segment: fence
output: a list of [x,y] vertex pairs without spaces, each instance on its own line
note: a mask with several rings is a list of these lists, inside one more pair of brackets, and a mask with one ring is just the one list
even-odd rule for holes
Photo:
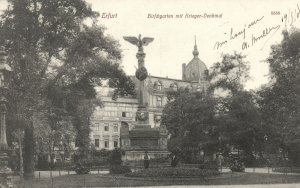
[[[68,175],[76,174],[76,173],[73,168],[70,168],[62,170],[60,169],[56,170],[40,171],[35,171],[34,176],[34,177],[39,179],[44,178],[50,178],[59,176]],[[88,174],[108,174],[109,172],[109,171],[108,167],[104,166],[100,166],[98,167],[94,167],[90,168],[90,173]]]

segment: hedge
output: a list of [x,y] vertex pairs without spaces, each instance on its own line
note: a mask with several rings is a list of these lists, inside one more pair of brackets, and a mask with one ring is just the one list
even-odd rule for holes
[[175,167],[177,168],[171,167],[166,167],[164,168],[152,168],[144,170],[134,172],[126,174],[126,176],[131,177],[204,177],[216,175],[221,174],[217,171],[204,169],[192,168],[183,168]]
[[274,168],[273,171],[273,172],[288,173],[300,173],[300,167],[276,167],[278,168]]
[[109,170],[110,172],[110,174],[123,174],[130,173],[131,171],[130,167],[122,165],[111,165]]

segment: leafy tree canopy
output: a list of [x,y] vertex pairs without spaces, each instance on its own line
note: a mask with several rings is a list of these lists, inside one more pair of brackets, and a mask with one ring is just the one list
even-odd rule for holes
[[197,93],[191,93],[186,90],[179,89],[178,92],[174,92],[169,94],[169,99],[171,99],[168,103],[163,110],[162,121],[162,125],[165,125],[171,136],[170,140],[168,144],[169,150],[174,154],[179,156],[186,162],[192,162],[193,159],[190,157],[195,157],[199,153],[200,149],[205,150],[211,153],[215,144],[216,144],[218,135],[216,130],[215,121],[214,114],[215,116],[215,102],[213,98],[207,96],[203,93],[195,92]]
[[[7,62],[12,68],[13,72],[11,75],[7,96],[9,103],[9,110],[8,119],[20,121],[25,125],[25,172],[32,172],[34,143],[33,140],[33,117],[37,114],[43,113],[47,115],[48,111],[55,112],[55,115],[50,117],[44,116],[51,119],[53,127],[59,125],[59,121],[55,118],[60,116],[61,112],[73,117],[73,124],[77,132],[77,136],[81,133],[82,146],[87,142],[89,127],[89,118],[93,110],[95,103],[96,93],[93,86],[101,85],[101,80],[104,79],[114,78],[110,85],[117,87],[121,94],[133,94],[132,84],[119,65],[121,57],[121,53],[118,42],[109,36],[105,34],[105,28],[98,25],[96,20],[98,16],[84,0],[8,0],[9,5],[0,18],[0,42],[7,54]],[[54,110],[58,108],[63,108],[64,110]],[[93,24],[86,24],[89,20]]]
[[[259,100],[262,110],[263,121],[264,125],[269,131],[267,135],[272,145],[281,148],[286,152],[290,151],[290,154],[297,150],[296,148],[299,148],[300,138],[300,128],[299,124],[300,120],[300,66],[299,60],[300,56],[300,34],[299,29],[293,28],[289,31],[283,31],[283,38],[281,43],[272,46],[270,54],[266,61],[269,65],[270,69],[270,75],[269,73],[270,82],[259,90],[260,100]],[[298,158],[300,156],[298,150]],[[299,159],[297,164],[300,164]]]

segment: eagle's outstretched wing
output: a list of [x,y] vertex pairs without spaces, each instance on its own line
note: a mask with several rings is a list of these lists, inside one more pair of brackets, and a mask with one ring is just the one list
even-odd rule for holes
[[123,39],[131,43],[132,44],[136,45],[137,47],[139,43],[139,42],[138,38],[134,37],[124,36]]
[[146,37],[145,36],[142,40],[143,47],[144,46],[146,46],[154,40],[154,38]]

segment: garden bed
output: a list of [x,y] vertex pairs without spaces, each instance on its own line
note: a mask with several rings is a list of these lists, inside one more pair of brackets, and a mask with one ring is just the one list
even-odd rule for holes
[[133,172],[126,174],[127,177],[178,177],[182,178],[191,177],[206,177],[221,174],[217,171],[209,170],[205,169],[189,168],[179,168],[168,167],[164,168],[152,168],[144,170]]

